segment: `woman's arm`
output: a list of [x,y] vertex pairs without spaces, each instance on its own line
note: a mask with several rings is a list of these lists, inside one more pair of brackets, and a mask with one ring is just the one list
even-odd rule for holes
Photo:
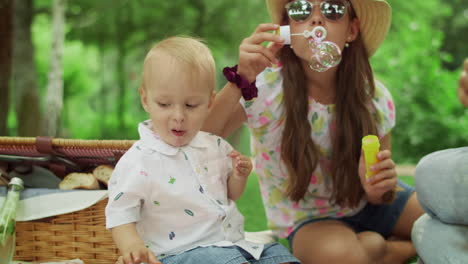
[[384,137],[380,139],[380,150],[387,150],[391,151],[391,133],[389,133],[384,136]]
[[247,119],[245,112],[239,101],[241,97],[240,89],[234,83],[227,83],[221,91],[216,96],[208,116],[202,128],[203,131],[209,132],[220,136],[224,138],[226,137],[236,129],[240,127]]
[[[244,78],[250,83],[255,81],[257,75],[261,73],[266,68],[277,62],[275,55],[278,50],[283,46],[284,39],[277,35],[270,32],[279,28],[279,26],[274,24],[260,24],[251,35],[243,40],[239,48],[239,59],[237,73]],[[247,119],[246,114],[239,102],[241,95],[240,89],[234,83],[227,83],[215,98],[209,114],[202,128],[203,131],[210,132],[223,137],[227,136],[242,125]],[[273,44],[268,47],[261,45],[265,42],[272,42]]]

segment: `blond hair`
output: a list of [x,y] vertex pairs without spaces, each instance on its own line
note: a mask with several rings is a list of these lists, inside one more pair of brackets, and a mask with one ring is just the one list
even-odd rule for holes
[[142,89],[145,88],[145,78],[149,73],[148,65],[150,61],[160,59],[162,54],[170,57],[179,65],[184,69],[189,69],[193,77],[207,80],[206,85],[212,92],[215,88],[216,77],[215,72],[215,62],[210,50],[203,42],[203,40],[197,38],[184,36],[173,36],[165,39],[157,43],[147,54],[143,65],[143,76]]

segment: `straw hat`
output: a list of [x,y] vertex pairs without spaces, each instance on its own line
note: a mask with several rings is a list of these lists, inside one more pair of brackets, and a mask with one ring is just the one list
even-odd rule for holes
[[[385,38],[391,23],[391,6],[384,0],[349,0],[360,22],[360,31],[369,56],[370,58],[376,51]],[[286,12],[284,7],[288,0],[266,0],[268,9],[273,23],[281,24],[282,19]]]

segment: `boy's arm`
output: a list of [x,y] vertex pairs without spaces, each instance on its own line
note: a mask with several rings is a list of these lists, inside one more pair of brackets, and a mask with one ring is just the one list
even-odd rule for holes
[[141,263],[160,264],[152,252],[145,246],[144,241],[140,237],[136,229],[135,223],[126,224],[112,228],[111,230],[114,241],[123,257],[123,261],[125,264],[134,263]]
[[143,241],[138,234],[136,230],[136,226],[135,223],[128,223],[130,224],[126,224],[112,228],[111,230],[113,238],[114,241],[121,252],[123,253],[133,246],[140,245],[144,247],[145,247]]
[[228,194],[228,198],[235,201],[241,196],[245,188],[246,183],[249,175],[252,169],[252,164],[251,159],[247,157],[242,155],[236,151],[232,151],[230,154],[233,164],[233,170],[227,181]]

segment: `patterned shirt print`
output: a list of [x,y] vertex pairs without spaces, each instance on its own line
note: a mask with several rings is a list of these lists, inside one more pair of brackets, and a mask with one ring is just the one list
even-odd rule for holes
[[[292,232],[293,228],[306,219],[330,217],[338,218],[355,214],[364,207],[366,201],[361,201],[358,207],[353,209],[339,206],[328,203],[331,193],[329,188],[330,182],[332,147],[329,133],[335,129],[333,121],[334,105],[324,105],[309,97],[309,109],[308,118],[311,124],[311,136],[320,151],[319,164],[311,177],[310,184],[303,200],[296,202],[290,201],[285,194],[287,187],[287,170],[280,157],[281,145],[281,137],[284,126],[283,107],[282,103],[283,97],[281,67],[268,68],[257,77],[258,97],[250,101],[239,100],[247,115],[247,123],[251,133],[251,144],[252,152],[255,158],[255,169],[259,179],[261,192],[268,219],[268,225],[279,237],[286,237]],[[380,83],[376,83],[376,90],[372,110],[377,122],[379,137],[386,135],[395,124],[395,111],[391,95],[387,89]]]
[[263,251],[263,245],[244,240],[244,219],[233,201],[227,198],[227,181],[232,169],[232,160],[228,155],[233,148],[224,140],[217,136],[200,131],[186,147],[175,147],[168,145],[152,132],[152,121],[145,121],[139,125],[140,139],[120,159],[111,177],[109,187],[109,200],[106,210],[106,227],[110,228],[135,222],[137,230],[146,245],[160,258],[181,253],[199,246],[229,246],[236,245],[243,248],[258,259]]

